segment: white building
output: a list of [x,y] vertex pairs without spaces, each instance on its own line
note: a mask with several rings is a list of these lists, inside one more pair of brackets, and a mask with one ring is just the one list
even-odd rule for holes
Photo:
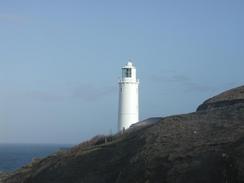
[[118,125],[118,131],[122,131],[128,128],[133,124],[139,121],[139,90],[138,92],[139,81],[136,77],[136,69],[134,65],[130,62],[129,62],[123,67],[122,68],[122,77],[120,81],[119,82],[119,104]]

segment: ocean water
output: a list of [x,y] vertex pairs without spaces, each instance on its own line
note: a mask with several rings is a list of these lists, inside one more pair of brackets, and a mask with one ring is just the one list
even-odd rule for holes
[[68,145],[60,145],[54,144],[56,145],[46,144],[0,144],[0,172],[12,171],[17,169],[32,161],[33,158],[41,158],[49,155],[63,148],[68,148],[72,146]]

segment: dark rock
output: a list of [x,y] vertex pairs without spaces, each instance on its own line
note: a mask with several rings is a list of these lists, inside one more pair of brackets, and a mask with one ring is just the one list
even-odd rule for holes
[[222,93],[218,95],[207,100],[197,108],[197,111],[204,110],[210,110],[216,108],[227,107],[233,105],[243,105],[244,103],[244,86],[240,86],[242,87],[235,88]]
[[[165,183],[244,183],[244,123],[243,86],[224,93],[205,102],[196,112],[188,114],[172,116],[164,118],[160,118],[158,122],[144,123],[148,125],[141,125],[137,124],[123,134],[117,134],[113,136],[108,136],[110,140],[106,140],[106,136],[98,136],[71,149],[64,152],[60,152],[31,164],[18,170],[4,180],[4,183]],[[216,103],[226,101],[220,107]],[[238,100],[238,102],[233,104],[232,102]]]
[[11,173],[7,172],[0,172],[0,183],[2,183],[5,179],[11,175]]

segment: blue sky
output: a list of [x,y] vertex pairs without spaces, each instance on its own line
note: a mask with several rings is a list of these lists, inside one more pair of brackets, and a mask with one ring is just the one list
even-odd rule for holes
[[244,0],[167,0],[125,0],[121,1],[107,0],[102,1],[96,0],[10,0],[12,1],[0,1],[0,142],[9,143],[78,143],[97,134],[106,134],[116,131],[117,124],[118,98],[118,80],[121,74],[121,68],[131,57],[134,61],[140,81],[140,119],[156,116],[164,116],[194,111],[198,105],[206,99],[224,90],[244,84],[244,23]]

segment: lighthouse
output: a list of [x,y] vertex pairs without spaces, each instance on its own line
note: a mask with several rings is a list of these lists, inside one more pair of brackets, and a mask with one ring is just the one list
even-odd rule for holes
[[139,87],[138,89],[139,84],[139,80],[137,80],[136,75],[136,69],[134,65],[129,61],[123,68],[122,66],[122,77],[119,82],[119,104],[118,125],[118,131],[122,131],[128,128],[133,124],[139,121]]

